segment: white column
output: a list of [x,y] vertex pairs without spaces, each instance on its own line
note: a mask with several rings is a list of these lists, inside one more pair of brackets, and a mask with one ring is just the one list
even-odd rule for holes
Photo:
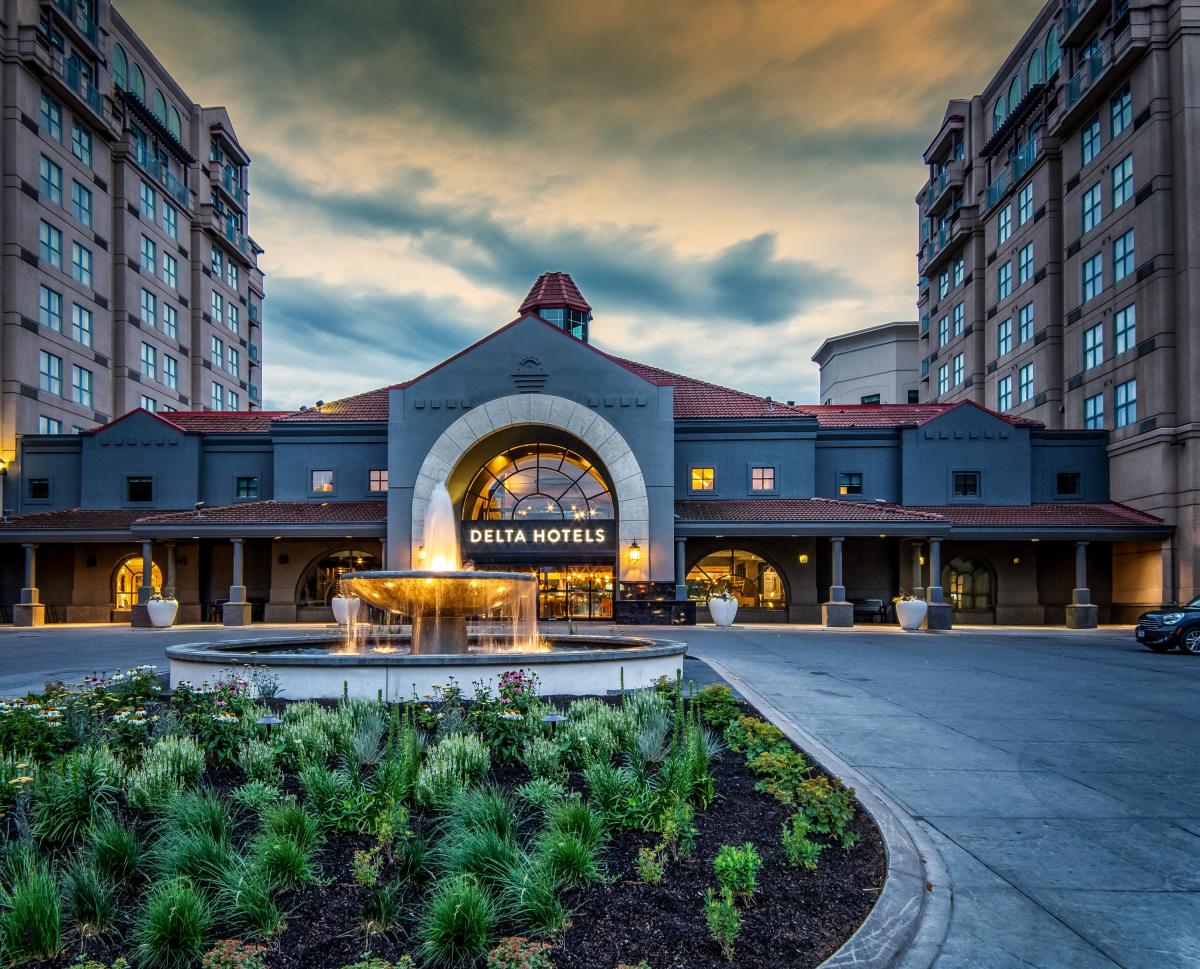
[[832,549],[832,582],[829,592],[829,602],[845,602],[845,588],[843,578],[843,537],[832,537],[831,541]]

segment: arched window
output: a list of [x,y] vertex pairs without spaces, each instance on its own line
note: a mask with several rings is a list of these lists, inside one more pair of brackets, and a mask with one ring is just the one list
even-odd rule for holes
[[1028,62],[1027,75],[1027,85],[1030,89],[1035,85],[1041,83],[1043,79],[1042,70],[1042,53],[1040,49],[1035,49],[1032,54]]
[[1059,68],[1061,59],[1061,52],[1057,25],[1051,27],[1045,46],[1045,67],[1047,79],[1052,78]]
[[347,549],[330,553],[313,562],[304,573],[297,588],[297,604],[303,606],[326,606],[338,591],[340,577],[347,572],[381,569],[377,555],[363,550]]
[[994,106],[992,122],[992,129],[993,133],[998,130],[1004,122],[1007,112],[1005,96],[1002,94],[997,100]]
[[174,137],[178,140],[182,140],[181,119],[179,113],[175,107],[171,106],[169,110],[168,128]]
[[705,601],[712,595],[724,591],[732,592],[742,607],[768,609],[784,609],[787,603],[786,587],[778,571],[761,557],[751,552],[739,549],[725,549],[707,555],[688,572],[686,579],[690,599]]
[[[137,603],[139,590],[143,580],[143,560],[139,554],[127,558],[120,564],[114,574],[113,587],[113,600],[117,610],[129,610]],[[162,588],[162,574],[158,564],[153,564],[151,583],[154,593],[160,593]]]
[[512,448],[491,459],[478,471],[467,490],[462,516],[467,520],[604,520],[614,518],[614,502],[608,485],[596,466],[579,454],[557,445],[527,444]]
[[145,79],[142,71],[137,64],[131,64],[129,76],[130,84],[129,88],[132,93],[144,102],[145,100]]
[[119,88],[123,89],[127,86],[128,63],[126,54],[122,46],[118,44],[112,48],[112,58],[111,71],[115,85]]
[[1022,93],[1022,80],[1019,73],[1013,79],[1010,85],[1008,98],[1010,111],[1015,110],[1021,99]]
[[166,122],[166,106],[165,99],[160,89],[156,88],[153,94],[153,112],[156,118],[165,124]]
[[956,557],[943,567],[942,582],[946,595],[956,611],[971,611],[992,609],[995,604],[995,592],[993,575],[990,569],[980,561],[965,557]]

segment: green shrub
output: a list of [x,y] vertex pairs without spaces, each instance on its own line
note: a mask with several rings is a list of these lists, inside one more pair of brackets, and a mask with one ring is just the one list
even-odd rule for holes
[[720,888],[733,894],[744,902],[748,902],[754,895],[757,885],[757,874],[762,864],[762,860],[753,844],[748,842],[740,848],[727,845],[721,846],[714,860],[714,869]]
[[585,803],[577,795],[555,802],[547,811],[548,829],[553,832],[573,835],[590,848],[598,847],[604,832],[604,818]]
[[499,897],[506,917],[522,930],[540,937],[552,937],[562,932],[568,923],[570,915],[559,898],[555,879],[545,866],[537,863],[523,863],[511,867],[505,874]]
[[292,889],[315,882],[317,877],[312,858],[312,848],[300,844],[288,836],[264,832],[254,839],[251,848],[251,854],[254,861],[267,875],[271,886]]
[[639,779],[627,765],[619,768],[605,762],[597,762],[587,766],[583,772],[589,791],[589,798],[601,813],[607,823],[620,827],[630,827],[630,804]]
[[106,932],[111,926],[115,915],[115,906],[111,884],[104,879],[91,864],[81,862],[76,864],[65,873],[63,881],[63,899],[68,920],[74,927],[80,938],[87,939]]
[[806,817],[812,831],[834,837],[846,844],[847,839],[858,840],[852,833],[845,830],[854,815],[853,799],[855,791],[844,787],[838,779],[831,780],[822,774],[797,784],[794,802]]
[[151,745],[147,751],[143,763],[167,768],[178,778],[180,787],[193,785],[199,782],[205,770],[205,751],[188,735],[162,737]]
[[198,959],[203,949],[204,942],[212,924],[212,912],[204,896],[183,879],[169,879],[153,887],[135,923],[134,934],[138,964],[154,969],[171,969],[188,966]]
[[283,776],[276,762],[276,754],[273,746],[262,740],[252,739],[243,744],[238,752],[238,762],[248,779],[277,785]]
[[249,938],[264,939],[274,936],[284,927],[283,915],[273,898],[272,885],[267,872],[250,860],[239,858],[223,872],[216,895],[216,906],[222,921],[230,925],[240,934]]
[[437,967],[464,967],[470,965],[486,952],[494,933],[497,917],[496,908],[488,893],[469,876],[459,876],[443,881],[430,898],[419,926],[420,952],[425,963]]
[[287,837],[306,849],[310,849],[315,846],[319,838],[320,825],[318,819],[292,798],[267,805],[262,812],[262,830],[274,836]]
[[136,833],[117,820],[111,818],[100,821],[93,825],[88,834],[87,855],[91,865],[106,882],[120,887],[140,879],[141,846]]
[[86,833],[93,821],[107,815],[115,799],[122,768],[106,747],[95,747],[67,753],[52,767],[39,771],[34,788],[33,817],[35,831],[39,838],[55,844],[64,844],[76,842]]
[[231,837],[233,825],[225,802],[213,791],[184,791],[175,795],[167,804],[163,825],[165,831],[177,831],[187,833],[201,833],[209,835],[214,841],[227,842]]
[[4,907],[0,919],[0,945],[11,964],[52,958],[62,950],[62,918],[59,889],[54,872],[48,863],[37,858],[33,850],[22,854],[11,866],[14,870],[11,884],[0,888],[0,906]]
[[650,885],[657,885],[661,883],[665,872],[665,861],[661,849],[648,847],[642,847],[639,852],[635,863],[640,877],[643,882]]
[[462,789],[482,780],[490,766],[490,758],[488,749],[476,734],[455,734],[442,740],[428,750],[425,763],[418,772],[416,784],[417,801],[422,806],[437,809],[444,809]]
[[217,942],[204,954],[201,964],[202,969],[266,969],[266,963],[263,956],[266,951],[265,946],[249,944],[235,939],[226,939]]
[[547,810],[551,804],[565,796],[566,788],[560,783],[544,778],[535,778],[515,788],[514,794],[531,807],[543,811]]
[[815,872],[817,867],[819,856],[823,846],[811,840],[808,836],[811,830],[806,815],[798,813],[782,825],[782,842],[788,864],[793,867]]
[[415,969],[415,964],[410,956],[404,954],[397,963],[393,963],[377,957],[370,957],[342,967],[340,969]]
[[493,887],[501,883],[510,869],[522,862],[522,853],[511,837],[506,836],[492,829],[478,829],[456,826],[449,828],[434,850],[433,857],[436,869],[445,876],[467,874],[475,876],[487,886]]
[[504,792],[493,786],[462,791],[454,800],[446,824],[447,830],[462,829],[474,831],[490,831],[507,840],[514,839],[516,832],[513,806]]
[[155,846],[152,855],[155,873],[164,878],[182,878],[206,890],[216,890],[230,867],[235,863],[236,855],[228,841],[218,841],[209,831],[171,829],[164,832]]
[[724,735],[725,742],[731,750],[745,754],[748,761],[769,750],[779,752],[791,749],[783,734],[777,727],[758,718],[747,716],[741,716],[726,727]]
[[723,889],[719,895],[711,889],[706,889],[704,898],[705,906],[705,920],[711,936],[717,942],[726,961],[732,961],[735,951],[734,947],[741,928],[741,916],[734,902],[732,893],[727,889]]
[[594,848],[575,835],[569,833],[547,830],[540,835],[537,841],[537,857],[559,885],[577,887],[597,881],[601,875]]
[[281,797],[281,790],[272,784],[257,780],[251,780],[231,791],[229,796],[231,800],[245,811],[252,814],[261,814],[267,807]]
[[183,788],[176,773],[168,766],[143,764],[127,776],[125,784],[127,802],[137,811],[156,816],[164,812],[171,798]]
[[422,835],[414,835],[399,842],[394,852],[393,859],[397,874],[402,877],[415,880],[421,878],[424,874],[424,868],[428,851],[428,843]]
[[731,689],[723,684],[709,684],[701,689],[696,697],[696,703],[699,708],[703,721],[717,730],[723,730],[741,715],[741,708]]
[[520,937],[505,937],[488,953],[486,965],[487,969],[554,969],[547,952],[552,948],[548,943],[536,942]]
[[388,932],[397,927],[402,915],[403,886],[396,881],[375,889],[365,902],[359,916],[359,928],[368,941],[374,935]]
[[664,716],[670,717],[672,712],[672,700],[667,694],[650,689],[627,692],[624,696],[622,702],[624,713],[632,725],[640,726],[651,720]]
[[557,744],[550,739],[538,737],[525,742],[522,752],[522,760],[534,778],[565,784],[569,773],[562,761],[562,754]]

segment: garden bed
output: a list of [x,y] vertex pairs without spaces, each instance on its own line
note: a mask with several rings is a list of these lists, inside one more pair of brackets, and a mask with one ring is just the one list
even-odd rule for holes
[[[358,702],[318,705],[256,698],[253,684],[233,681],[168,699],[155,698],[148,678],[133,697],[106,684],[89,686],[84,715],[77,698],[42,701],[59,715],[19,730],[11,714],[0,719],[5,784],[13,793],[4,819],[6,860],[0,873],[0,941],[13,965],[73,966],[82,951],[101,968],[127,957],[134,966],[195,966],[219,939],[241,939],[246,961],[205,963],[247,969],[340,969],[370,955],[381,966],[494,966],[498,969],[718,969],[800,969],[818,965],[849,937],[869,912],[882,886],[886,860],[880,835],[867,814],[748,707],[711,687],[698,699],[670,684],[657,693],[587,700],[536,696],[536,683],[520,676],[499,685],[502,695],[463,697],[454,689],[398,707]],[[120,768],[91,806],[55,800],[64,762],[75,764],[100,740],[96,771]],[[51,936],[30,931],[27,916],[34,867],[50,878],[60,900],[58,955]],[[204,909],[198,938],[173,915],[154,933],[153,897],[173,892]],[[126,831],[139,848],[136,870],[124,877],[98,832]],[[90,913],[85,868],[110,890],[107,920]],[[176,747],[191,765],[153,773]],[[503,937],[520,937],[507,959],[495,948]],[[568,716],[559,726],[542,721],[552,708]],[[461,915],[484,905],[478,925]],[[263,716],[281,720],[269,735]],[[82,824],[63,828],[75,810]],[[791,829],[790,859],[781,835]]]

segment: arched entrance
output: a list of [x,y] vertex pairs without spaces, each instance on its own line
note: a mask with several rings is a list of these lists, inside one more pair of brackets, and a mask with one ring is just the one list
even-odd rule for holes
[[381,565],[378,556],[371,552],[359,549],[342,549],[325,553],[313,560],[304,571],[298,583],[295,602],[299,608],[327,606],[338,591],[338,583],[341,576],[347,572],[380,569]]
[[785,610],[788,602],[788,593],[782,572],[760,555],[740,548],[728,548],[708,553],[689,569],[686,577],[689,599],[705,602],[712,594],[729,591],[738,599],[739,607],[750,609]]
[[[114,572],[112,585],[114,608],[119,611],[131,610],[138,601],[138,593],[143,583],[143,561],[141,555],[131,555],[121,561]],[[152,565],[151,585],[155,594],[161,594],[163,582],[161,570],[157,564]]]
[[986,563],[972,557],[960,556],[952,559],[942,567],[942,583],[946,600],[953,606],[955,622],[994,622],[996,598],[996,581],[994,572]]

